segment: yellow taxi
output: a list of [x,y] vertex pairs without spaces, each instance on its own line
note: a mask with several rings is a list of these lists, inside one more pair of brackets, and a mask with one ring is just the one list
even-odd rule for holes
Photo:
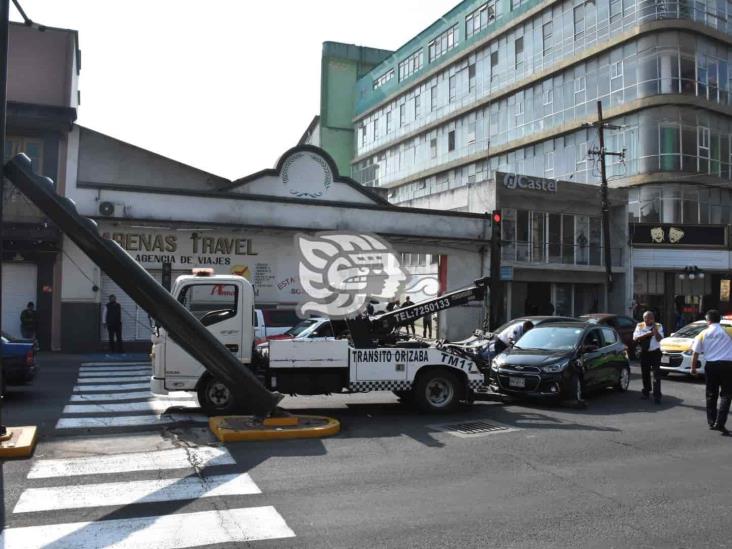
[[[691,348],[694,338],[705,329],[709,326],[704,320],[694,322],[685,326],[678,331],[661,340],[660,345],[662,355],[660,367],[662,372],[667,373],[673,372],[683,374],[690,375],[692,351]],[[721,324],[732,337],[732,319],[725,318],[721,320]],[[703,354],[699,358],[699,364],[698,373],[703,375],[705,362]]]

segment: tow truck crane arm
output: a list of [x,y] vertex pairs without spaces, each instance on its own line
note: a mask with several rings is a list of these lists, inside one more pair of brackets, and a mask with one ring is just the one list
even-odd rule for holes
[[396,328],[407,325],[428,314],[432,314],[475,301],[481,301],[485,298],[486,290],[490,281],[490,277],[485,277],[475,280],[472,286],[458,290],[433,298],[421,301],[409,306],[364,319],[350,322],[352,338],[356,347],[372,347],[376,345],[376,340],[390,334]]
[[273,412],[283,395],[267,390],[252,372],[244,365],[180,303],[139,265],[118,243],[100,236],[96,223],[92,220],[79,215],[72,200],[56,195],[52,180],[34,175],[29,158],[23,154],[18,154],[4,166],[4,175],[46,215],[119,286],[140,306],[160,323],[183,349],[203,365],[211,374],[230,388],[240,406],[246,406],[248,411],[260,416],[268,416]]

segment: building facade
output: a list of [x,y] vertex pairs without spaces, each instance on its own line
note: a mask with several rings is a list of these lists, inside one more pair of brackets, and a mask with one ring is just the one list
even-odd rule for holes
[[[339,175],[335,161],[320,149],[305,144],[287,151],[275,166],[232,182],[82,127],[74,126],[72,141],[77,161],[74,181],[66,188],[66,195],[74,200],[80,213],[96,220],[102,234],[117,242],[156,279],[162,282],[163,265],[169,262],[173,277],[190,273],[192,268],[207,267],[221,274],[240,274],[254,283],[256,307],[292,311],[303,297],[294,235],[330,231],[374,232],[387,240],[398,254],[407,276],[404,294],[415,300],[436,296],[439,291],[467,286],[486,273],[487,263],[483,250],[489,222],[483,215],[459,212],[444,215],[435,211],[393,206],[378,194]],[[149,317],[103,272],[70,241],[64,241],[61,336],[64,351],[89,351],[104,348],[106,337],[103,326],[104,305],[113,293],[122,306],[123,338],[128,349],[150,347]],[[467,336],[481,323],[486,313],[481,302],[473,306],[440,313],[440,334],[451,339]]]
[[[4,157],[8,158],[20,152],[25,153],[32,161],[34,172],[53,179],[59,192],[63,193],[68,179],[69,155],[69,138],[79,102],[78,79],[81,58],[76,31],[46,27],[42,29],[10,22],[9,36],[7,98],[7,124]],[[2,326],[4,331],[15,337],[21,336],[19,316],[29,300],[35,303],[39,316],[37,338],[43,350],[58,348],[58,339],[54,339],[53,328],[60,317],[60,290],[62,236],[51,222],[8,182],[4,180],[3,189]]]
[[[482,211],[484,206],[473,190],[483,182],[494,180],[498,172],[599,185],[598,130],[588,126],[597,120],[597,101],[602,101],[605,118],[617,128],[605,132],[606,149],[625,154],[607,158],[610,187],[628,187],[628,222],[718,226],[730,224],[732,164],[732,1],[584,0],[468,0],[459,4],[359,80],[355,86],[353,178],[365,185],[386,188],[393,203],[427,205],[451,210]],[[657,252],[650,258],[643,248],[624,257],[627,272],[623,312],[654,305],[669,323],[680,306],[688,310],[696,302],[720,303],[718,286],[691,288],[680,276],[688,266],[711,272],[707,280],[723,280],[730,268],[728,248],[709,249],[691,246],[684,249],[664,248],[661,261]],[[670,282],[648,293],[648,276]]]

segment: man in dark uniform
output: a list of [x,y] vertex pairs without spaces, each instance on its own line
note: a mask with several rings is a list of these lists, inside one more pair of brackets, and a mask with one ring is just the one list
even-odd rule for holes
[[[654,313],[650,311],[646,311],[643,315],[643,322],[637,324],[633,335],[633,339],[635,343],[640,345],[641,349],[640,360],[643,385],[642,394],[642,399],[648,399],[652,389],[655,404],[660,404],[661,400],[661,372],[660,368],[661,352],[659,342],[664,338],[663,328],[660,324],[655,322],[655,317]],[[653,375],[653,382],[651,385],[651,372]]]
[[[400,308],[406,308],[411,306],[415,304],[412,302],[410,297],[408,295],[405,300],[401,305]],[[408,334],[410,330],[413,335],[416,335],[415,325],[414,322],[412,322],[406,325],[406,330]]]
[[[109,300],[106,306],[105,323],[108,331],[109,341],[109,348],[110,352],[116,351],[122,354],[123,350],[121,330],[122,332],[121,306],[116,300],[116,296],[113,294],[109,296]],[[115,337],[116,339],[116,347],[115,344]]]
[[27,308],[22,311],[20,316],[21,332],[22,337],[26,339],[35,339],[38,327],[38,317],[37,312],[34,308],[34,302],[27,302]]

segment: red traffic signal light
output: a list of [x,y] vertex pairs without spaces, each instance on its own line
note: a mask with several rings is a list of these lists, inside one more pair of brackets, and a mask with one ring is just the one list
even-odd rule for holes
[[492,219],[493,223],[497,224],[501,222],[502,218],[501,212],[499,211],[494,211],[492,214]]

